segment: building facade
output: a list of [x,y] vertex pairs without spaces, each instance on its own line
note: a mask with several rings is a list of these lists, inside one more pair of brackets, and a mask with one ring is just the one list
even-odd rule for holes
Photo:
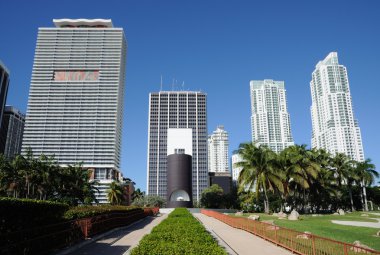
[[283,81],[263,80],[252,80],[250,83],[251,109],[252,113],[251,117],[252,141],[258,144],[266,145],[274,151],[279,152],[289,146],[294,145],[294,143],[291,131],[290,116],[288,112],[285,86]]
[[323,148],[333,154],[338,153],[343,153],[355,160],[360,161],[364,161],[364,154],[360,129],[357,121],[354,116],[347,72],[345,65],[339,64],[337,52],[331,52],[326,58],[318,63],[312,74],[312,79],[310,83],[312,102],[311,108],[312,126],[312,148]]
[[25,122],[25,115],[23,114],[17,109],[12,106],[6,106],[4,112],[1,125],[0,138],[0,151],[4,156],[8,158],[12,158],[17,155],[21,153],[21,148],[24,128]]
[[242,167],[239,167],[235,165],[237,163],[242,161],[242,159],[240,155],[239,155],[236,150],[232,155],[231,159],[232,171],[232,179],[235,184],[237,183],[239,176],[240,173],[242,169]]
[[6,101],[7,97],[8,90],[10,79],[9,75],[10,75],[9,71],[5,65],[0,61],[0,123],[2,123],[2,118],[5,108]]
[[220,125],[208,138],[208,172],[229,172],[229,141],[228,134],[226,130],[224,130],[224,126]]
[[[148,136],[147,171],[147,194],[154,195],[158,195],[165,199],[167,198],[167,156],[175,152],[174,149],[184,150],[185,153],[192,156],[192,189],[193,201],[199,201],[201,192],[208,187],[207,142],[207,123],[206,94],[201,92],[185,91],[162,91],[149,94],[149,113]],[[186,148],[190,148],[187,136],[183,137],[177,135],[186,132],[190,130],[191,153],[186,151]],[[168,130],[171,129],[169,137],[173,137],[173,142],[168,143]]]
[[[120,172],[120,158],[126,59],[127,45],[123,29],[113,27],[111,20],[96,19],[92,20],[82,19],[54,19],[55,27],[39,28],[32,75],[22,149],[23,153],[30,147],[36,156],[42,154],[53,155],[61,166],[83,162],[83,167],[93,170],[94,179],[107,182],[119,178]],[[99,202],[106,202],[102,196]]]

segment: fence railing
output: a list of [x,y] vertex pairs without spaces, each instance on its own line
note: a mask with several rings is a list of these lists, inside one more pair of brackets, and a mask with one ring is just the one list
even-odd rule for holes
[[217,212],[204,209],[200,212],[206,215],[217,219],[235,228],[241,229],[265,239],[285,248],[297,254],[306,255],[337,255],[380,254],[379,251],[372,250],[346,243],[326,238],[281,227],[262,222],[251,220],[247,218],[230,216]]
[[29,254],[47,254],[51,252],[74,244],[82,240],[100,233],[105,232],[116,227],[128,225],[149,215],[154,215],[158,213],[158,208],[146,208],[143,210],[134,210],[121,213],[110,213],[92,217],[62,222],[36,228],[23,230],[0,235],[0,255]]

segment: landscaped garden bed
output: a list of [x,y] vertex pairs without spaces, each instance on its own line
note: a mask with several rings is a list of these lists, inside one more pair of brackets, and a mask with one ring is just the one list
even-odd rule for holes
[[54,250],[69,246],[88,237],[108,230],[113,228],[127,225],[150,214],[154,214],[157,210],[153,208],[144,210],[138,207],[116,206],[107,205],[101,206],[81,206],[69,208],[66,204],[49,201],[45,201],[28,199],[0,198],[0,254],[47,254]]
[[131,255],[156,255],[179,254],[187,254],[220,255],[227,254],[223,248],[219,246],[217,242],[206,230],[201,223],[196,220],[186,208],[177,208],[167,218],[154,228],[150,234],[145,236],[140,242],[138,246],[132,250]]

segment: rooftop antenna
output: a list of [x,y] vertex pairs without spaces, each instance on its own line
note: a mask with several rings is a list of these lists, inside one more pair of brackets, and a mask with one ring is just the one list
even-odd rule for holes
[[182,87],[182,91],[184,91],[184,87],[185,83],[183,80]]
[[173,77],[172,84],[172,91],[174,91],[174,85],[175,79]]
[[160,91],[162,91],[163,84],[163,80],[162,75],[161,73],[161,78]]

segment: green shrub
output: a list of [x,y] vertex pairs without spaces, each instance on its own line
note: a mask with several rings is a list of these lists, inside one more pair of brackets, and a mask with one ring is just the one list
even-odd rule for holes
[[72,220],[77,219],[91,217],[104,214],[111,213],[120,213],[134,211],[143,211],[142,209],[137,207],[131,206],[124,206],[106,205],[103,205],[99,206],[82,206],[74,207],[70,209],[64,214],[64,218],[68,220]]
[[4,234],[15,231],[38,227],[59,222],[63,220],[63,214],[68,210],[69,206],[65,204],[57,202],[47,201],[42,200],[22,199],[4,197],[0,197],[0,233]]
[[177,208],[167,218],[154,228],[150,234],[145,236],[140,242],[138,246],[132,250],[131,255],[143,255],[147,254],[152,255],[162,255],[189,254],[216,255],[227,254],[224,249],[220,247],[214,239],[205,229],[190,213],[187,209],[181,208]]

